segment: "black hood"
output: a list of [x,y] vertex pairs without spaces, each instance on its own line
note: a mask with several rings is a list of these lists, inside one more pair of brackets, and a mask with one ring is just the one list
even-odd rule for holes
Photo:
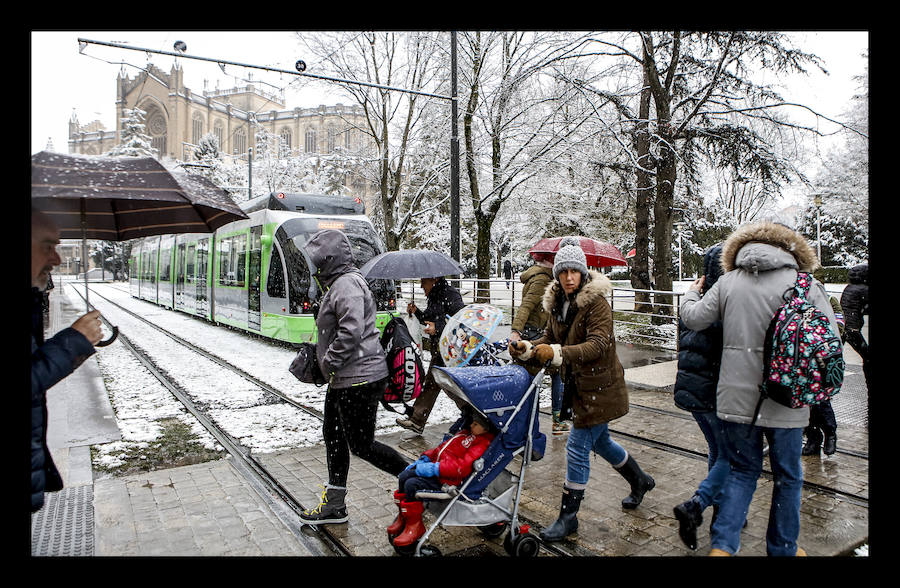
[[851,284],[867,284],[868,272],[868,264],[864,263],[855,266],[850,269],[848,273],[848,282]]
[[723,247],[721,242],[710,247],[704,254],[703,263],[705,280],[703,290],[704,293],[713,287],[717,280],[723,273],[723,269],[721,263],[721,258]]

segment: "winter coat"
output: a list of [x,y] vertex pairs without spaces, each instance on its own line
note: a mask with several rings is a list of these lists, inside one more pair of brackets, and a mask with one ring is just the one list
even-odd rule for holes
[[867,315],[869,311],[868,286],[868,263],[855,266],[848,271],[848,284],[841,295],[840,302],[844,315],[846,330],[860,330],[864,323],[863,315]]
[[420,323],[433,322],[435,326],[435,333],[430,336],[431,362],[430,366],[443,366],[444,362],[439,351],[439,340],[447,321],[447,317],[452,316],[465,306],[459,291],[443,278],[439,278],[427,295],[427,305],[425,310],[417,309],[415,314]]
[[378,381],[388,376],[385,353],[380,343],[380,334],[375,325],[377,306],[367,283],[353,263],[351,248],[348,238],[341,232],[336,230],[322,230],[312,236],[306,246],[310,259],[317,268],[315,276],[324,295],[320,298],[316,324],[318,332],[317,357],[322,372],[333,388],[340,389]]
[[[716,394],[722,351],[722,321],[717,321],[702,331],[694,331],[687,328],[680,319],[679,332],[678,368],[674,389],[674,403],[681,409],[693,412],[709,412],[716,410]],[[708,291],[716,282],[722,273],[720,261],[722,246],[717,244],[708,250],[704,256],[704,266],[705,274],[704,291]]]
[[63,489],[63,481],[47,446],[48,415],[46,397],[47,390],[69,375],[96,351],[83,334],[71,327],[62,330],[48,340],[44,341],[43,328],[43,293],[32,287],[31,370],[31,509],[33,513],[43,506],[45,492],[53,492]]
[[463,429],[438,446],[422,453],[433,462],[439,464],[439,476],[441,483],[456,486],[460,485],[467,476],[471,473],[474,461],[478,459],[486,450],[494,438],[494,434],[487,432],[480,435],[474,435],[467,429]]
[[523,284],[521,303],[517,310],[511,326],[512,330],[524,334],[527,326],[529,331],[542,332],[546,325],[549,315],[543,307],[543,296],[547,287],[553,280],[552,269],[538,265],[534,265],[520,275],[519,279]]
[[533,346],[541,344],[560,344],[562,360],[559,370],[560,376],[565,384],[564,409],[571,403],[573,414],[573,423],[576,428],[586,428],[609,422],[626,414],[629,410],[628,395],[623,368],[617,357],[611,308],[606,299],[612,292],[612,282],[605,276],[591,269],[588,279],[571,299],[566,318],[561,316],[564,294],[558,280],[552,281],[545,291],[542,302],[543,308],[550,315],[544,334],[531,342]]
[[[811,272],[818,266],[818,260],[814,250],[801,235],[780,224],[762,222],[739,228],[723,243],[722,266],[725,273],[701,299],[698,292],[690,290],[684,295],[681,305],[681,317],[687,327],[694,330],[703,330],[719,319],[723,322],[723,352],[716,398],[718,418],[726,421],[750,424],[760,395],[758,388],[762,381],[763,365],[763,347],[766,330],[775,312],[785,301],[782,296],[794,286],[798,271]],[[809,407],[789,408],[767,398],[761,406],[757,426],[773,428],[803,428],[809,423]],[[826,315],[837,333],[838,327],[823,285],[814,280],[808,296],[809,300]]]

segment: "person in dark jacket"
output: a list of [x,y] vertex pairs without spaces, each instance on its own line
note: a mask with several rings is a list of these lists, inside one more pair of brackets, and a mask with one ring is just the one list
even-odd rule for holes
[[376,303],[367,283],[353,263],[351,245],[345,234],[336,230],[323,230],[314,234],[307,243],[306,250],[317,269],[315,276],[320,288],[319,310],[316,319],[318,334],[316,355],[322,373],[329,382],[324,405],[323,433],[328,467],[328,482],[319,504],[301,514],[300,522],[312,525],[346,522],[348,518],[345,503],[351,452],[380,469],[393,475],[399,474],[409,463],[395,449],[374,440],[376,410],[387,386],[388,370],[376,323]]
[[32,209],[31,226],[31,267],[32,273],[31,296],[31,469],[31,512],[37,512],[43,505],[45,492],[54,492],[63,489],[63,480],[53,460],[47,445],[48,412],[46,398],[46,391],[69,375],[95,352],[94,345],[101,340],[102,334],[98,310],[92,311],[78,318],[71,327],[62,330],[49,339],[45,340],[43,322],[44,291],[48,288],[51,270],[62,262],[56,251],[59,240],[59,230],[48,216]]
[[[692,551],[697,549],[697,528],[702,522],[702,513],[709,506],[713,506],[715,519],[720,492],[730,469],[723,426],[716,414],[716,394],[722,351],[722,321],[716,321],[704,330],[692,331],[679,320],[678,370],[674,388],[674,402],[679,408],[691,412],[706,440],[708,448],[708,474],[695,491],[691,499],[674,507],[674,513],[679,523],[679,536]],[[709,248],[703,257],[705,278],[701,296],[711,288],[722,274],[721,261],[722,243]]]
[[588,270],[584,253],[577,240],[568,241],[564,238],[554,260],[554,279],[544,292],[543,307],[551,315],[543,335],[535,340],[514,342],[509,345],[510,355],[518,361],[558,367],[564,386],[563,412],[572,411],[573,426],[566,445],[566,471],[559,515],[556,521],[539,534],[544,541],[559,541],[578,530],[577,514],[590,476],[590,453],[598,454],[629,482],[631,492],[622,502],[622,508],[633,509],[640,505],[645,494],[655,487],[655,480],[643,471],[634,458],[609,435],[608,423],[627,414],[629,407],[628,394],[623,368],[617,357],[611,308],[606,298],[612,294],[612,282],[601,273]]
[[511,261],[507,259],[504,262],[503,267],[503,271],[504,277],[506,281],[506,287],[509,288],[509,285],[512,278],[513,269],[512,266]]
[[[820,448],[825,455],[832,455],[836,452],[837,430],[837,422],[830,398],[829,399],[817,404],[810,406],[810,419],[809,424],[804,430],[806,441],[801,451],[801,455],[808,456],[819,456]],[[845,331],[845,324],[841,305],[834,296],[829,296],[829,301],[834,312],[842,342],[846,340]],[[813,276],[821,280],[819,271]]]
[[[446,324],[448,316],[452,316],[465,306],[460,292],[442,277],[437,278],[420,278],[420,284],[426,295],[428,301],[425,311],[421,310],[412,302],[408,304],[407,310],[410,315],[415,315],[419,322],[426,325],[422,332],[430,336],[430,350],[431,358],[422,391],[413,404],[412,413],[408,418],[397,418],[397,424],[416,433],[421,434],[440,392],[440,387],[434,382],[433,369],[444,365],[439,349],[439,338]],[[463,401],[458,401],[452,397],[462,409]]]
[[864,315],[869,315],[868,278],[868,264],[864,263],[855,266],[848,271],[848,284],[842,292],[840,302],[844,315],[846,340],[862,359],[863,363],[863,371],[868,389],[870,378],[870,358],[868,344],[861,332],[864,322]]

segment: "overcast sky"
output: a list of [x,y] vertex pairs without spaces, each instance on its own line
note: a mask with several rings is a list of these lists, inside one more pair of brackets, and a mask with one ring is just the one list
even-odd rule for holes
[[[174,32],[162,31],[74,31],[32,31],[32,114],[31,153],[43,150],[51,138],[55,151],[68,152],[67,124],[74,110],[82,124],[99,119],[109,131],[115,128],[116,77],[123,61],[131,65],[124,68],[128,76],[134,77],[138,71],[134,66],[145,66],[148,60],[167,73],[173,64],[173,57],[101,46],[90,43],[80,54],[77,39],[82,38],[156,50],[172,51],[174,42],[180,39],[187,44],[187,54],[271,67],[293,71],[296,60],[304,58],[293,32],[283,31]],[[785,98],[808,105],[830,118],[839,118],[858,86],[851,78],[862,73],[865,64],[860,55],[868,49],[867,32],[840,31],[818,32],[797,32],[797,46],[822,58],[830,75],[816,73],[786,81]],[[222,72],[217,64],[184,58],[185,83],[195,92],[202,93],[205,78],[209,89],[230,87],[237,78],[251,73],[253,77],[288,89],[287,107],[309,107],[324,103],[352,103],[349,99],[327,91],[327,86],[298,76],[279,75],[229,66]]]

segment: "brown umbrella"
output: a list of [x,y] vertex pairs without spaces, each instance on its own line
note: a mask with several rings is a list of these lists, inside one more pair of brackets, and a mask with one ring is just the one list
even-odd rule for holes
[[[60,229],[60,238],[82,238],[83,259],[86,259],[86,239],[122,241],[145,236],[182,233],[208,233],[227,223],[248,218],[227,193],[202,177],[168,170],[154,158],[81,156],[54,153],[43,151],[32,156],[32,179],[31,194],[33,205],[50,216]],[[85,271],[85,293],[87,298],[87,276]]]

